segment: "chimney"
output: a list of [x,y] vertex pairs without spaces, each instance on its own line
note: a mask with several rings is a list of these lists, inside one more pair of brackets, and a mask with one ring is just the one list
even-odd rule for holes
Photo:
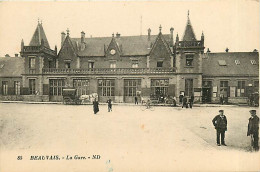
[[173,38],[173,34],[174,28],[172,26],[170,29],[170,46],[173,47],[174,43]]
[[117,31],[116,36],[116,38],[120,38],[120,35]]
[[21,52],[25,51],[24,50],[24,42],[22,38],[21,45]]
[[148,41],[150,41],[151,29],[149,27],[148,32]]
[[229,52],[229,49],[227,48],[224,50],[227,52]]
[[202,45],[204,48],[204,33],[202,31],[201,39]]
[[207,49],[207,53],[210,53],[211,52],[209,48]]
[[61,32],[61,46],[62,46],[65,39],[65,32]]
[[85,41],[85,32],[83,30],[81,33],[81,43],[84,43]]
[[16,52],[15,57],[18,57],[18,54]]

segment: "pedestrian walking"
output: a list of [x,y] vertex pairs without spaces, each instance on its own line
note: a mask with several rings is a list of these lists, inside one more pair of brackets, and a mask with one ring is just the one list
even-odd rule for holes
[[251,144],[254,150],[254,151],[258,151],[259,149],[258,140],[259,142],[259,118],[256,114],[256,110],[251,110],[249,111],[251,115],[251,117],[249,119],[248,127],[247,136],[251,136]]
[[135,104],[139,105],[138,104],[138,98],[139,97],[135,96]]
[[95,115],[97,112],[99,112],[99,104],[97,100],[96,101],[96,97],[93,102],[93,110]]
[[219,110],[219,112],[220,114],[214,117],[213,121],[212,119],[213,124],[215,127],[217,135],[217,145],[220,146],[220,135],[221,137],[221,145],[228,146],[225,143],[225,133],[227,130],[227,119],[225,115],[224,114],[224,110]]
[[190,97],[189,102],[190,108],[194,107],[193,106],[194,98],[194,95],[191,95],[191,99]]
[[188,108],[188,106],[187,97],[185,95],[182,100],[182,109],[184,107]]
[[181,93],[179,96],[179,105],[183,103],[183,95]]
[[112,111],[112,100],[110,98],[107,100],[108,106],[108,112]]

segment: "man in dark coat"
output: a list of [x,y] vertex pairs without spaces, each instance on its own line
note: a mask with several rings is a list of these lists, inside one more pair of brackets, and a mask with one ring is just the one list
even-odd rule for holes
[[93,102],[93,110],[95,115],[97,112],[99,112],[99,104],[97,100],[96,101],[96,97]]
[[138,98],[139,97],[135,96],[135,104],[138,104]]
[[179,96],[179,104],[182,104],[183,99],[183,95],[181,93]]
[[250,110],[251,116],[249,119],[248,127],[247,136],[251,136],[252,141],[252,145],[255,151],[258,151],[259,149],[258,141],[259,139],[259,118],[256,114],[256,110]]
[[182,100],[182,109],[184,107],[188,108],[188,106],[187,97],[185,95]]
[[224,116],[224,112],[223,110],[219,110],[219,112],[220,114],[214,117],[214,120],[213,118],[212,122],[215,127],[217,135],[217,145],[220,146],[220,135],[221,137],[221,145],[222,145],[226,146],[225,141],[225,131],[227,131],[227,119],[225,115]]
[[194,100],[194,95],[191,95],[191,98],[189,100],[190,108],[192,108]]
[[110,99],[107,101],[108,105],[108,112],[112,111],[112,100]]

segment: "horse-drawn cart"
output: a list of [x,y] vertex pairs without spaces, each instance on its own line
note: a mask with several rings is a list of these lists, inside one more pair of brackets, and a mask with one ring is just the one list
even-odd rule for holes
[[77,90],[72,88],[66,88],[68,89],[63,89],[63,103],[66,104],[74,104],[78,105],[76,104],[81,104],[81,101],[77,95]]

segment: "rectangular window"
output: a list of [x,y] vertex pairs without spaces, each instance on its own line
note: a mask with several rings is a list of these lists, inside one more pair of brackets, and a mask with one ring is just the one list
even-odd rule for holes
[[237,97],[245,97],[245,81],[238,81],[237,92]]
[[124,95],[127,96],[137,96],[137,91],[140,91],[141,89],[141,79],[125,79],[124,82]]
[[2,91],[3,95],[7,95],[8,93],[8,81],[2,81]]
[[115,80],[113,79],[102,79],[98,80],[98,95],[105,96],[114,96],[115,94],[114,95],[115,87]]
[[139,67],[138,60],[132,60],[132,68],[138,68]]
[[49,82],[50,82],[49,87],[49,94],[53,96],[61,96],[62,94],[63,89],[65,86],[65,80],[63,79],[50,79]]
[[223,95],[224,97],[228,97],[228,81],[220,81],[220,95]]
[[163,61],[158,61],[157,63],[157,67],[163,67]]
[[68,69],[71,67],[69,62],[66,62],[65,64],[65,68]]
[[52,61],[48,61],[48,67],[51,68],[52,68]]
[[88,67],[89,69],[93,69],[94,67],[94,62],[88,62]]
[[258,92],[259,94],[259,80],[255,80],[257,81],[254,81],[254,86],[253,84],[254,90],[254,92]]
[[35,57],[30,57],[29,60],[29,68],[31,69],[35,69]]
[[14,81],[15,95],[20,95],[20,81]]
[[185,95],[187,96],[191,96],[193,93],[193,79],[185,79]]
[[35,86],[35,79],[29,79],[29,94],[33,95],[34,94],[36,93]]
[[151,79],[151,87],[152,97],[159,98],[159,97],[168,95],[169,79]]
[[116,61],[110,61],[110,68],[116,68]]
[[77,88],[77,94],[78,96],[85,95],[89,95],[89,80],[85,79],[74,79],[73,82],[73,86],[76,90]]
[[186,55],[186,66],[193,66],[193,55]]

